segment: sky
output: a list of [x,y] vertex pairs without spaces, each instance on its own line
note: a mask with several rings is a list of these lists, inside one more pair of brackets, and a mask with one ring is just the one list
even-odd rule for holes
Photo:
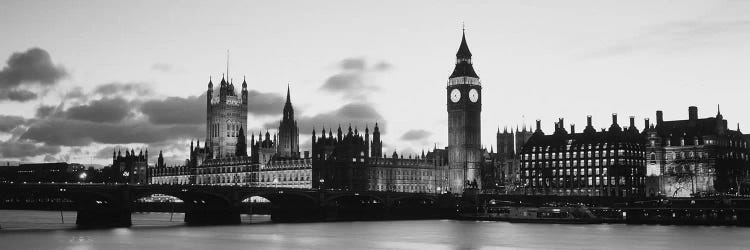
[[408,155],[447,144],[446,83],[454,65],[463,23],[475,68],[483,83],[482,142],[486,148],[495,147],[495,132],[507,127],[530,126],[540,118],[543,130],[549,133],[558,117],[583,127],[587,115],[592,115],[595,128],[609,127],[612,113],[619,114],[619,124],[627,124],[627,116],[636,116],[636,127],[642,129],[644,117],[654,119],[656,109],[664,111],[665,120],[687,119],[688,106],[698,106],[700,117],[715,116],[718,104],[729,123],[747,132],[750,116],[747,112],[750,72],[750,1],[325,1],[116,1],[0,1],[0,161],[111,164],[112,149],[148,149],[152,163],[160,150],[171,165],[183,163],[191,140],[205,140],[205,92],[210,77],[216,84],[226,72],[238,86],[246,78],[250,92],[249,132],[274,131],[280,119],[286,87],[290,87],[300,131],[301,150],[310,150],[310,130],[350,125],[363,129],[378,122],[383,130],[384,151]]

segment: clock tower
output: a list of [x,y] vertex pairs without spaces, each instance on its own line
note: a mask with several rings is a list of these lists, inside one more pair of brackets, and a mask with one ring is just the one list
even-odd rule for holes
[[481,92],[481,82],[472,65],[472,56],[467,44],[464,30],[462,40],[456,56],[456,62],[454,70],[447,82],[447,90],[448,134],[448,182],[449,191],[455,193],[461,193],[466,189],[481,189],[481,181],[480,172],[482,160],[481,155],[481,103],[482,99]]

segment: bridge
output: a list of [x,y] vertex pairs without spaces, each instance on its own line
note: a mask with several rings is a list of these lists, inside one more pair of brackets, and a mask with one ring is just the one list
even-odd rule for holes
[[228,224],[239,224],[242,213],[252,213],[243,209],[243,202],[252,197],[262,197],[271,202],[271,217],[273,221],[307,221],[352,219],[439,218],[455,210],[455,198],[448,196],[440,196],[435,194],[365,191],[327,190],[233,186],[177,185],[79,184],[0,184],[0,204],[13,200],[26,199],[63,199],[71,201],[77,214],[76,225],[81,228],[102,227],[128,227],[132,225],[131,214],[134,210],[134,204],[137,200],[157,194],[175,197],[183,201],[185,216],[184,221],[189,225]]

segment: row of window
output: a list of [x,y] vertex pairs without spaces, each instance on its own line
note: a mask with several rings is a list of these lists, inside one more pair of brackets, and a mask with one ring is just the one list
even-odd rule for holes
[[[617,146],[622,149],[627,148],[641,148],[641,146],[637,144],[625,143],[610,144],[606,143],[587,144],[577,145],[572,145],[573,140],[568,140],[568,145],[564,148],[567,150],[583,150],[604,149],[608,149]],[[555,150],[558,148],[553,148],[550,146],[538,146],[530,148],[532,152],[548,152],[551,150]]]
[[645,153],[640,151],[634,150],[630,150],[620,149],[616,151],[614,150],[578,151],[565,152],[541,153],[526,153],[522,155],[522,159],[526,160],[549,159],[571,159],[590,158],[611,157],[615,156],[628,157],[636,156],[645,157]]
[[623,176],[617,177],[600,177],[595,177],[561,178],[524,178],[524,181],[527,186],[535,187],[539,186],[552,187],[585,186],[597,186],[606,185],[610,186],[621,185],[627,185],[626,180],[630,181],[630,185],[641,185],[645,183],[645,177],[627,177]]
[[590,166],[607,166],[630,165],[641,165],[645,166],[646,163],[645,160],[638,159],[622,158],[616,159],[618,160],[612,159],[584,160],[575,160],[571,161],[569,160],[563,161],[559,160],[555,161],[547,160],[529,162],[531,161],[523,161],[520,165],[524,168],[531,168],[535,167],[539,168],[558,167],[567,167]]

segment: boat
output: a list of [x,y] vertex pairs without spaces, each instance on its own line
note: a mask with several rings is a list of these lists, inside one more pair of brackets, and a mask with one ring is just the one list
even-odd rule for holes
[[487,206],[474,213],[462,213],[460,217],[463,219],[472,220],[497,221],[506,221],[514,223],[539,223],[562,224],[594,224],[603,223],[604,219],[593,214],[587,207],[582,205],[562,206],[543,206],[539,207],[523,206],[499,205],[501,206]]

